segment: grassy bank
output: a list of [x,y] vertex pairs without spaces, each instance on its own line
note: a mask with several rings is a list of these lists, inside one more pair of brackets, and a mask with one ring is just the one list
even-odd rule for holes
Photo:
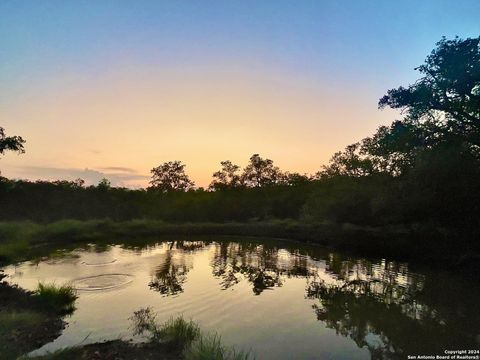
[[145,335],[145,342],[135,344],[120,340],[91,344],[79,347],[66,348],[49,354],[32,358],[39,360],[65,360],[96,359],[111,360],[120,358],[127,359],[173,359],[196,360],[246,360],[253,359],[250,353],[237,350],[233,347],[224,346],[217,333],[203,333],[197,324],[192,321],[188,321],[181,317],[173,318],[162,324],[158,324],[155,319],[155,314],[148,308],[137,310],[131,318],[135,335]]
[[42,224],[30,222],[0,222],[0,263],[6,264],[33,258],[39,247],[48,244],[55,249],[82,242],[99,242],[118,243],[122,241],[167,236],[181,236],[185,238],[203,235],[227,235],[269,237],[288,239],[312,243],[369,256],[386,257],[402,260],[419,260],[423,262],[438,263],[449,261],[449,266],[468,266],[471,259],[477,258],[478,249],[472,249],[468,241],[462,241],[461,236],[451,234],[444,230],[431,226],[362,227],[349,224],[323,223],[303,223],[285,220],[281,221],[234,223],[189,223],[175,224],[149,220],[134,220],[122,222],[103,220],[80,221],[76,220],[65,220],[52,223]]
[[[203,333],[194,321],[187,321],[182,317],[173,318],[162,324],[157,323],[154,314],[148,307],[135,312],[131,318],[135,335],[143,336],[145,341],[137,344],[122,340],[117,340],[67,348],[52,353],[32,358],[47,360],[101,359],[105,360],[128,359],[142,359],[227,360],[247,360],[252,358],[248,352],[238,351],[233,347],[225,346],[217,333]],[[71,286],[39,283],[35,292],[28,291],[0,280],[0,358],[5,360],[30,359],[26,354],[57,338],[65,326],[62,316],[75,311],[74,303],[77,298],[76,292]],[[4,275],[0,274],[2,280]]]
[[[15,359],[19,356],[35,349],[57,338],[65,325],[61,316],[74,310],[74,303],[76,299],[75,291],[67,285],[58,287],[52,284],[39,284],[38,289],[32,292],[11,285],[1,280],[0,285],[0,359]],[[0,277],[4,276],[0,272]]]

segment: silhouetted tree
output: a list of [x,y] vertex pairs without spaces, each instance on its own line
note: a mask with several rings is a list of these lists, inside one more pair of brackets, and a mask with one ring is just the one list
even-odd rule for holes
[[344,151],[335,153],[331,159],[329,165],[323,167],[323,168],[317,175],[321,178],[336,176],[348,176],[355,177],[371,175],[375,172],[375,167],[373,161],[366,156],[362,151],[360,143],[356,143],[346,147]]
[[427,125],[420,127],[407,118],[401,121],[395,121],[389,126],[382,126],[378,128],[376,133],[372,137],[368,137],[362,140],[361,147],[361,153],[364,155],[368,154],[368,158],[371,162],[377,172],[387,173],[395,176],[403,173],[413,166],[417,155],[423,150],[432,146],[436,140],[428,135],[429,130]]
[[408,116],[413,119],[420,120],[435,119],[448,129],[464,132],[478,131],[480,124],[480,38],[462,40],[457,37],[453,40],[443,39],[437,43],[437,47],[427,58],[425,64],[416,68],[424,76],[412,85],[389,90],[385,96],[380,99],[379,104],[380,109],[386,106],[401,109],[407,112]]
[[213,175],[213,179],[209,186],[209,190],[220,190],[237,187],[241,185],[241,177],[239,173],[240,169],[240,166],[233,164],[231,161],[227,160],[221,162],[222,168],[221,170],[214,173]]
[[408,116],[401,122],[407,127],[415,127],[420,136],[415,136],[416,140],[408,144],[412,146],[418,146],[419,137],[424,143],[419,145],[431,146],[442,142],[457,143],[463,143],[468,150],[480,155],[479,147],[480,143],[480,37],[462,40],[458,38],[451,40],[443,39],[437,43],[437,47],[427,58],[424,64],[416,68],[423,76],[412,85],[389,90],[385,96],[380,99],[379,104],[380,109],[388,106],[395,109],[401,109]]
[[190,180],[188,176],[185,172],[185,165],[178,161],[169,161],[171,162],[166,162],[159,166],[151,170],[152,175],[152,179],[150,182],[151,188],[159,190],[163,192],[182,191],[188,191],[194,187],[194,182]]
[[243,183],[247,186],[252,187],[260,187],[269,185],[273,185],[281,180],[281,172],[279,168],[273,165],[273,161],[269,159],[264,159],[259,156],[259,154],[255,154],[250,157],[249,164],[245,168],[241,178]]
[[[18,136],[9,136],[11,137],[6,136],[5,132],[3,127],[0,127],[0,155],[2,155],[7,151],[15,151],[19,153],[24,153],[24,148],[23,143],[24,145],[25,141],[22,137]],[[1,177],[0,175],[0,179],[4,179]],[[1,170],[0,173],[1,175]]]
[[23,143],[24,145],[25,141],[22,137],[18,136],[6,136],[5,132],[3,127],[0,127],[0,155],[3,155],[5,151],[15,151],[20,153],[24,153],[24,148]]
[[111,188],[111,182],[106,178],[102,178],[98,184],[97,187],[97,189],[105,191]]
[[402,110],[406,115],[404,119],[395,121],[389,126],[381,126],[373,136],[365,138],[359,143],[349,145],[344,152],[339,152],[334,155],[330,164],[319,174],[324,176],[343,175],[358,177],[378,173],[385,173],[397,176],[414,167],[417,159],[424,151],[433,151],[439,146],[444,150],[445,146],[456,147],[458,152],[468,152],[480,159],[480,38],[462,40],[458,38],[451,40],[442,39],[426,60],[425,64],[416,68],[423,76],[412,85],[389,90],[379,101],[379,108],[389,107]]
[[287,172],[283,173],[281,179],[281,183],[287,185],[292,186],[296,186],[308,184],[311,181],[315,179],[314,177],[310,176],[307,174],[301,174],[296,172],[292,173]]
[[85,185],[85,180],[81,178],[79,178],[75,179],[72,183],[71,181],[73,187],[76,188],[83,188]]

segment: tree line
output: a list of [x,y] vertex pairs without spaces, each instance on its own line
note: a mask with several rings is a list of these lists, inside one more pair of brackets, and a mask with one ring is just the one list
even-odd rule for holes
[[[264,159],[258,154],[253,154],[250,158],[247,166],[241,171],[241,167],[227,160],[221,162],[221,169],[212,175],[213,179],[207,189],[209,191],[217,191],[240,188],[254,188],[278,185],[297,185],[315,180],[316,176],[296,173],[284,172],[274,165],[272,159]],[[195,189],[195,184],[188,176],[185,171],[186,165],[179,161],[169,161],[151,170],[152,176],[150,183],[150,189],[164,192],[181,191],[189,191]],[[202,187],[198,190],[204,190]]]

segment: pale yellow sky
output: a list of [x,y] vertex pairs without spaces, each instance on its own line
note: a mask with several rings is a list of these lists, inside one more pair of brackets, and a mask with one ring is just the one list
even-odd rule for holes
[[157,67],[136,67],[118,65],[106,73],[93,77],[66,71],[57,73],[54,80],[38,80],[17,91],[22,94],[1,107],[2,125],[10,135],[20,135],[27,139],[25,155],[8,154],[0,160],[2,175],[12,178],[47,179],[84,177],[89,182],[95,182],[104,175],[114,183],[129,186],[146,186],[150,169],[165,161],[182,160],[187,166],[187,172],[199,187],[208,185],[212,173],[220,168],[219,162],[227,159],[244,166],[253,152],[272,159],[283,170],[314,173],[337,151],[349,144],[371,134],[379,125],[391,122],[396,117],[392,111],[381,111],[376,108],[379,95],[370,90],[367,84],[338,87],[312,79],[290,76],[278,69],[257,69],[231,64],[222,67],[170,68],[163,72]]

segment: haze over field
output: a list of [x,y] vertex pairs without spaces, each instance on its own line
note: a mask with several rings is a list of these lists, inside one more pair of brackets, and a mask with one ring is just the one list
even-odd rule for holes
[[105,1],[100,3],[30,2],[0,2],[0,114],[3,126],[12,134],[21,134],[27,141],[25,155],[7,154],[1,161],[2,175],[11,178],[73,179],[81,177],[89,183],[96,183],[106,175],[114,185],[137,187],[147,185],[150,169],[165,161],[183,160],[191,178],[200,186],[206,186],[222,160],[227,159],[244,166],[251,154],[258,153],[274,160],[277,165],[286,170],[313,173],[326,163],[333,153],[373,132],[379,125],[391,123],[398,114],[392,110],[377,110],[378,99],[389,89],[419,78],[414,68],[422,63],[426,54],[442,36],[477,36],[480,31],[480,3],[476,1],[447,1],[357,2],[317,1],[307,2],[160,2],[122,3]]

